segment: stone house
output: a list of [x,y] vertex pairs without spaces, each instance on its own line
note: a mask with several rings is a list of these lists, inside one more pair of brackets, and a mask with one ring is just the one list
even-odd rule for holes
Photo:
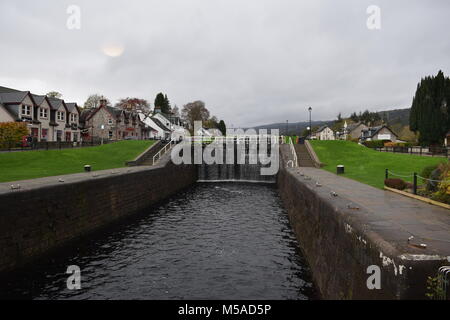
[[100,105],[96,108],[85,110],[81,113],[81,118],[83,130],[83,139],[88,140],[93,139],[116,140],[129,139],[136,140],[145,138],[147,129],[140,119],[136,111],[125,111],[114,107],[108,106],[106,100],[101,100]]
[[360,122],[354,123],[347,125],[347,124],[346,120],[343,127],[337,136],[337,138],[342,140],[353,139],[360,139],[362,130],[368,129],[368,127],[364,124]]

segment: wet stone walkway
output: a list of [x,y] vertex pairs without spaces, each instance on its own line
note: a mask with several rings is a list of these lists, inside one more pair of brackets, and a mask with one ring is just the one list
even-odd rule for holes
[[[363,227],[365,231],[375,232],[382,239],[388,242],[401,253],[424,258],[438,255],[442,258],[446,257],[450,262],[450,210],[429,204],[388,191],[381,190],[359,182],[320,169],[306,168],[287,169],[310,188],[315,190],[319,196],[331,199],[334,204],[345,213],[349,214],[353,220]],[[418,248],[414,244],[427,244],[426,249]],[[408,244],[408,238],[412,236],[415,238]],[[331,195],[334,191],[338,196]],[[308,176],[310,180],[304,178]]]

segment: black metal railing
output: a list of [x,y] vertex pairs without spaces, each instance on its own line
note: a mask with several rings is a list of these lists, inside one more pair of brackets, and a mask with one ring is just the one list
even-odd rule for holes
[[[3,152],[8,151],[10,152],[15,151],[38,150],[47,150],[62,149],[75,148],[96,146],[101,145],[102,141],[98,139],[93,140],[88,140],[80,142],[59,141],[49,142],[45,141],[35,142],[30,142],[25,144],[21,143],[11,142],[0,142],[0,152],[3,151]],[[102,144],[107,144],[113,142],[105,139]]]
[[412,147],[405,147],[395,146],[393,147],[383,147],[373,148],[374,150],[382,152],[400,153],[407,154],[426,156],[442,156],[447,157],[449,156],[449,152],[447,147],[422,147],[418,146]]

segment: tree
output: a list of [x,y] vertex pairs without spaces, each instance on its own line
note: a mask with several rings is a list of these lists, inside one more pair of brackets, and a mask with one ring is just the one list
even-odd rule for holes
[[62,94],[56,91],[51,91],[47,93],[46,96],[50,98],[55,98],[59,99],[62,98]]
[[110,101],[104,96],[99,94],[93,94],[89,96],[84,104],[84,108],[86,109],[97,108],[100,104],[100,100],[105,100],[107,101],[107,105],[111,105]]
[[429,76],[422,78],[417,87],[415,95],[414,95],[410,112],[410,130],[419,134],[419,143],[422,145],[427,145],[442,144],[445,134],[450,130],[450,118],[448,105],[450,102],[450,78],[444,76],[443,72],[440,70],[436,76]]
[[188,124],[192,134],[194,126],[194,121],[201,121],[204,123],[209,120],[210,114],[203,101],[196,101],[187,104],[183,106],[182,112],[181,112],[183,120],[185,120]]
[[350,119],[354,122],[359,122],[360,119],[359,118],[357,114],[355,113],[357,112],[353,112],[350,117]]
[[6,143],[11,144],[15,144],[21,142],[23,137],[28,135],[28,131],[26,123],[22,122],[3,122],[5,123],[0,123],[0,144]]
[[226,125],[224,121],[225,120],[220,120],[219,125],[218,123],[218,128],[225,137],[226,134]]
[[340,111],[339,114],[337,116],[337,122],[341,122],[342,120],[342,115]]
[[213,129],[214,128],[218,128],[219,122],[218,124],[218,119],[214,116],[211,117],[211,118],[205,121],[204,127]]
[[156,109],[156,107],[160,108],[162,113],[170,114],[171,112],[171,108],[169,100],[167,97],[167,95],[165,95],[162,93],[158,93],[155,99],[155,100],[154,104]]
[[172,108],[172,112],[173,116],[178,117],[180,117],[180,114],[179,109],[176,105]]
[[120,100],[116,103],[115,107],[123,110],[134,111],[141,111],[144,113],[148,113],[150,110],[150,104],[146,101],[148,100],[137,98],[125,98]]

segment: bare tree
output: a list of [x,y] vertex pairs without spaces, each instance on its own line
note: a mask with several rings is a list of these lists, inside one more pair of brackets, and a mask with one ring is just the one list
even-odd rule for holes
[[103,100],[107,100],[107,105],[111,105],[110,101],[104,96],[99,94],[94,94],[90,95],[84,104],[84,108],[86,109],[97,108],[100,104],[100,100],[105,99]]

